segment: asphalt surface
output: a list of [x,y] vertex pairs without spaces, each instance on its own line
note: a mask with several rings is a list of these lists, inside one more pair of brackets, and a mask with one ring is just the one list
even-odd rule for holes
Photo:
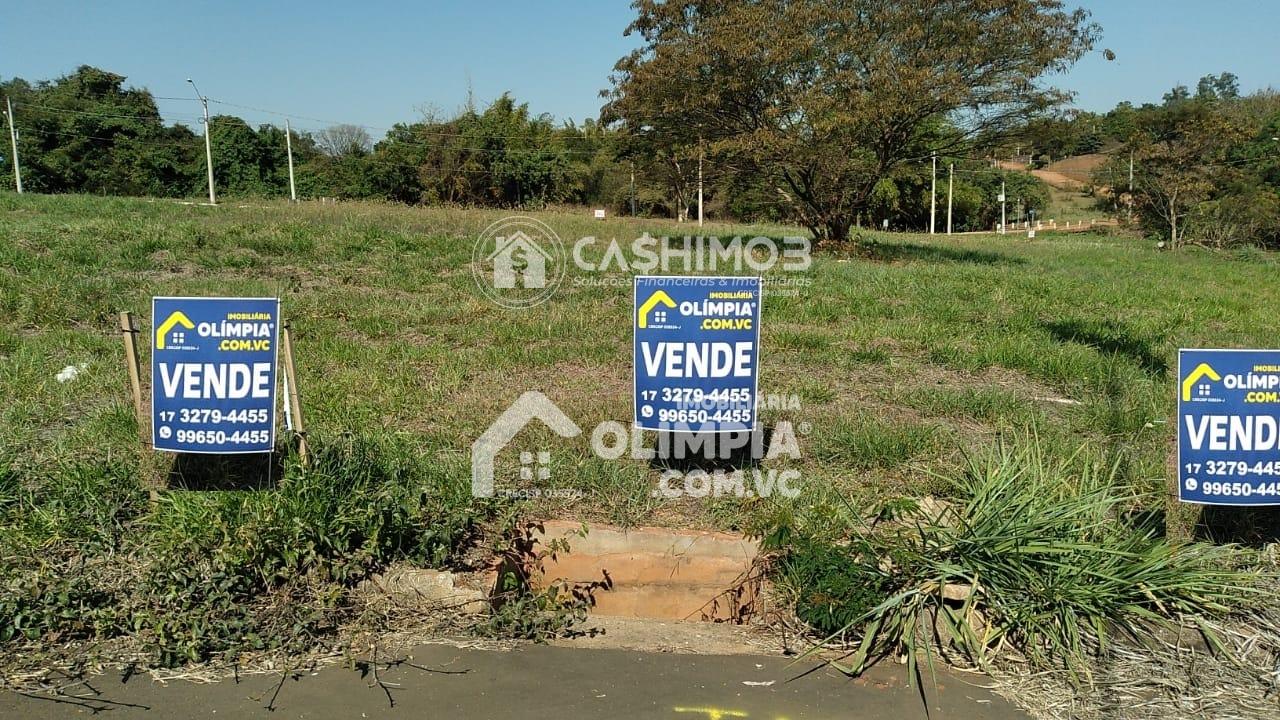
[[[0,718],[69,718],[95,714],[108,718],[555,718],[631,718],[677,720],[840,718],[926,718],[920,691],[907,686],[904,668],[882,666],[855,680],[816,663],[777,657],[697,655],[537,646],[504,652],[429,645],[416,648],[399,664],[379,666],[376,680],[371,670],[334,666],[303,676],[257,675],[211,684],[180,682],[158,683],[141,674],[122,683],[122,675],[103,674],[59,694],[0,692]],[[930,719],[1001,720],[1027,717],[1010,704],[978,686],[984,678],[941,674],[932,679],[925,674]]]

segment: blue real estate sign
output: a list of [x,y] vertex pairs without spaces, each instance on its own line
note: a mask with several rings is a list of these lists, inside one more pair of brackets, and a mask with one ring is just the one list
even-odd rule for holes
[[730,432],[755,430],[756,420],[757,379],[762,282],[759,277],[643,276],[635,277],[633,313],[634,341],[634,422],[637,427],[650,430]]
[[1186,502],[1219,505],[1280,505],[1280,350],[1225,350],[1181,349],[1178,360],[1178,432],[1179,498]]
[[272,298],[205,298],[153,297],[152,316],[152,443],[156,450],[192,453],[254,453],[271,451],[274,444],[279,299]]

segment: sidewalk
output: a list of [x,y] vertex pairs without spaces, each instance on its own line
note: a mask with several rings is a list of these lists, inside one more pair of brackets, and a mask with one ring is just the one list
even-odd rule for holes
[[[926,717],[918,691],[908,687],[902,666],[876,668],[863,678],[851,679],[817,663],[776,657],[694,655],[536,646],[505,652],[428,645],[416,648],[404,664],[379,667],[380,688],[371,673],[336,666],[280,683],[280,676],[255,676],[211,684],[177,682],[161,685],[142,675],[122,684],[120,675],[102,675],[57,696],[0,693],[0,718],[80,718],[100,711],[110,718],[548,718],[648,718],[670,720],[853,718],[907,720]],[[1010,704],[977,686],[984,677],[938,674],[935,685],[925,669],[931,719],[1008,720],[1026,717]],[[266,709],[279,685],[273,710]]]

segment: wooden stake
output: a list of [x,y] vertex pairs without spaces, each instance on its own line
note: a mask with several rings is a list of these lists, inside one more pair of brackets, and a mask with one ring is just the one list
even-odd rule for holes
[[131,312],[124,311],[119,313],[120,327],[125,348],[126,362],[130,382],[132,397],[140,435],[149,445],[149,418],[144,405],[141,385],[139,361],[137,347],[137,336],[138,332]]
[[1166,485],[1165,518],[1166,538],[1172,542],[1180,543],[1192,541],[1203,510],[1200,505],[1180,502],[1180,489],[1182,470],[1179,464],[1178,451],[1179,416],[1176,410],[1178,406],[1178,377],[1175,371],[1174,394],[1174,402],[1175,412],[1168,426],[1173,428],[1173,436],[1168,447],[1166,465]]
[[288,387],[287,396],[293,424],[293,429],[298,439],[298,448],[299,458],[304,468],[308,466],[308,447],[305,427],[301,410],[291,339],[291,326],[286,322],[282,328],[284,368]]

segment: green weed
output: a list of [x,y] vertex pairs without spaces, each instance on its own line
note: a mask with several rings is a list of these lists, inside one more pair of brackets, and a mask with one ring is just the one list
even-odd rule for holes
[[3,543],[5,584],[0,589],[0,639],[56,637],[102,638],[129,633],[141,639],[158,665],[170,665],[272,646],[298,650],[323,642],[352,610],[346,590],[396,559],[437,568],[455,561],[490,515],[492,505],[474,501],[463,467],[422,455],[389,440],[354,437],[319,445],[309,469],[288,461],[278,490],[169,491],[152,506],[120,464],[84,463],[33,478],[4,474],[3,493],[18,496],[4,503]]
[[[1165,540],[1158,516],[1134,510],[1152,505],[1153,499],[1117,478],[1114,469],[1083,453],[1068,459],[1045,456],[1036,440],[1025,440],[984,453],[953,479],[955,505],[931,514],[919,511],[887,527],[851,527],[851,542],[837,545],[819,536],[785,549],[782,576],[804,581],[791,586],[803,618],[829,635],[858,634],[857,649],[836,665],[855,675],[883,656],[905,652],[913,677],[929,653],[932,640],[984,667],[998,659],[1000,646],[1008,643],[1037,667],[1063,664],[1082,677],[1089,674],[1089,657],[1105,648],[1113,634],[1131,634],[1150,624],[1171,626],[1248,610],[1262,601],[1261,578],[1248,568],[1249,554],[1232,545],[1178,544]],[[829,578],[814,577],[814,567],[833,556],[845,556],[829,570]],[[879,588],[882,598],[872,604],[865,588]],[[769,537],[774,541],[793,533],[775,528]]]

